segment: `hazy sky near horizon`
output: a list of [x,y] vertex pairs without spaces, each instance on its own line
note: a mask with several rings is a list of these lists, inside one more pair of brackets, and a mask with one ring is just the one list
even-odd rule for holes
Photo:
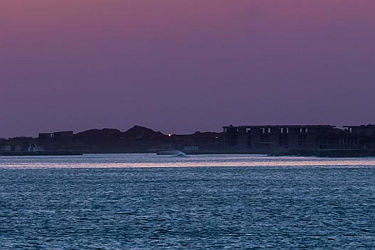
[[0,0],[0,137],[36,134],[43,131],[70,130],[78,131],[90,128],[112,127],[124,130],[135,124],[144,125],[165,132],[184,133],[209,130],[220,131],[223,125],[266,124],[350,124],[375,123],[375,0],[282,0],[153,0]]

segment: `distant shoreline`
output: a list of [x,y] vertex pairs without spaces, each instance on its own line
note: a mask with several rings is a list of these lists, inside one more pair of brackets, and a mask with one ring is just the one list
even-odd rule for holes
[[347,126],[340,128],[329,125],[288,125],[224,126],[222,132],[196,132],[192,134],[182,135],[170,133],[166,134],[141,126],[135,126],[123,132],[117,129],[93,129],[77,133],[70,131],[63,131],[48,133],[40,133],[37,138],[21,137],[6,139],[0,139],[0,155],[11,156],[76,155],[101,153],[102,154],[115,153],[155,153],[165,151],[179,151],[189,155],[206,154],[263,154],[273,156],[305,156],[328,157],[366,157],[375,156],[375,125]]
[[[371,151],[343,150],[333,150],[331,151],[320,151],[312,152],[314,151],[306,152],[294,152],[275,154],[268,154],[245,152],[206,152],[186,153],[186,155],[264,155],[272,157],[288,156],[299,157],[309,157],[332,158],[358,158],[375,157],[375,151]],[[9,152],[7,153],[0,153],[0,156],[15,156],[13,157],[22,156],[73,156],[92,155],[97,154],[101,155],[120,154],[153,154],[157,155],[157,152],[84,152],[23,152],[17,153]]]

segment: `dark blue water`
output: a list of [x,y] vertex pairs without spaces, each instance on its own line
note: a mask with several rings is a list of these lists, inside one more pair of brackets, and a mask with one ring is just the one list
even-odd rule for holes
[[0,169],[0,249],[25,248],[71,248],[80,249],[95,248],[112,249],[135,248],[253,248],[257,247],[272,248],[369,248],[375,248],[375,167],[287,167],[205,167],[183,168],[55,169]]

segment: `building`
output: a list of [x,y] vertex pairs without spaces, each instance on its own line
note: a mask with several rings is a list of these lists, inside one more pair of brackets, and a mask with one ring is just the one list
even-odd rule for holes
[[49,140],[53,139],[56,140],[65,139],[69,139],[73,137],[73,131],[60,131],[62,132],[46,133],[40,133],[38,138],[41,140]]
[[353,148],[355,148],[363,150],[375,150],[375,125],[368,124],[370,125],[352,126],[344,126],[345,132],[346,130],[346,135],[344,139],[346,144],[347,144]]
[[336,148],[339,143],[339,138],[340,130],[331,125],[274,125],[252,126],[231,126],[224,126],[224,147],[227,152],[250,153],[283,153],[295,150],[306,150],[304,151],[327,149],[332,148]]

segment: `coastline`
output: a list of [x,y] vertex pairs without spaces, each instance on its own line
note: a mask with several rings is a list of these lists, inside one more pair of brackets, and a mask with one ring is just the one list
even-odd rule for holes
[[[263,153],[245,152],[223,151],[215,151],[193,152],[187,152],[179,151],[182,153],[188,155],[266,155],[272,157],[284,156],[307,157],[337,158],[358,158],[375,157],[375,151],[351,150],[332,150],[310,151],[296,150],[292,150],[288,152],[278,153]],[[96,154],[110,155],[111,154],[152,154],[161,155],[156,151],[151,152],[149,151],[126,151],[116,152],[118,151],[110,152],[91,152],[69,151],[57,151],[55,152],[4,152],[0,153],[0,156],[76,156]]]

